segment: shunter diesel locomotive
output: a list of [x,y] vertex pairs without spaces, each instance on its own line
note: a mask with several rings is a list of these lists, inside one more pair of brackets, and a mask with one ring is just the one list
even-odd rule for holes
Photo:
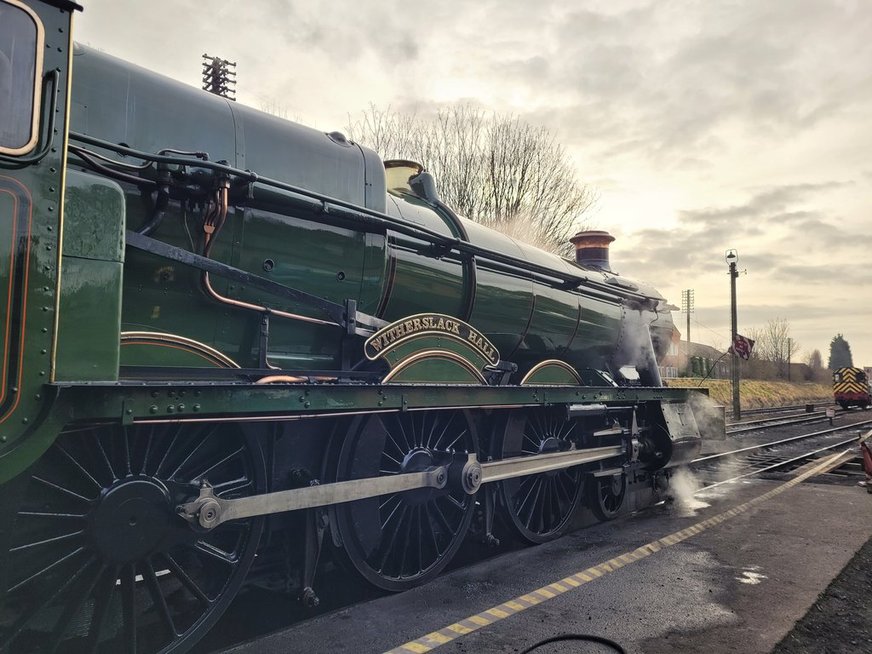
[[442,570],[470,533],[489,542],[512,534],[534,544],[558,537],[583,506],[603,520],[615,516],[635,488],[664,488],[671,469],[699,451],[701,422],[687,390],[664,388],[656,366],[673,333],[666,302],[655,290],[610,271],[605,232],[578,235],[578,261],[562,259],[466,220],[440,200],[434,177],[413,162],[385,160],[339,133],[320,133],[183,85],[72,42],[71,21],[79,6],[67,0],[0,0],[0,362],[0,648],[7,652],[179,653],[188,649],[216,622],[243,583],[273,583],[316,603],[315,572],[326,560],[382,589],[398,591],[431,579]]
[[840,405],[842,409],[846,410],[853,406],[865,409],[872,405],[872,389],[867,374],[862,368],[852,367],[842,367],[833,372],[833,385],[834,401]]

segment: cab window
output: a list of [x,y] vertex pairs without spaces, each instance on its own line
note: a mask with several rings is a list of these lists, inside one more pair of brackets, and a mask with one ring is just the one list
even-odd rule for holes
[[32,149],[37,141],[37,122],[42,62],[42,26],[36,17],[26,8],[14,0],[0,0],[0,153],[13,154],[22,154]]

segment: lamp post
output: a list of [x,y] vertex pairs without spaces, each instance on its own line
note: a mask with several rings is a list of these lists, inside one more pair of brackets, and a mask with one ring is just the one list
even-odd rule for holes
[[694,289],[687,289],[682,291],[682,311],[686,313],[687,323],[687,327],[686,338],[687,342],[686,355],[686,373],[689,378],[692,374],[691,353],[691,338],[690,331],[691,327],[690,323],[691,321],[690,314],[694,312]]
[[730,278],[731,290],[731,347],[732,351],[731,364],[731,375],[733,419],[738,420],[741,418],[739,385],[740,380],[739,371],[739,357],[736,351],[735,345],[737,334],[737,312],[736,289],[736,280],[739,274],[737,270],[738,255],[735,249],[726,250],[725,256],[725,260],[728,265]]

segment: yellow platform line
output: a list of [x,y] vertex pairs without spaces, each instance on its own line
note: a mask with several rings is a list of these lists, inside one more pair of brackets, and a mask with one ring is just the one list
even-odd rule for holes
[[852,452],[842,452],[825,459],[822,463],[804,472],[793,479],[767,492],[729,510],[592,567],[569,576],[471,616],[390,650],[384,654],[422,654],[465,635],[568,592],[631,563],[641,560],[667,547],[674,545],[745,512],[757,505],[776,496],[831,467],[840,457],[853,456]]

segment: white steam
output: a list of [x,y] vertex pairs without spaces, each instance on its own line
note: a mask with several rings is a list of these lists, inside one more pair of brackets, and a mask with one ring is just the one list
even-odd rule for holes
[[688,401],[693,411],[699,432],[703,440],[722,440],[726,438],[725,425],[725,407],[716,403],[707,395],[701,392],[690,392]]
[[696,515],[697,511],[711,506],[695,496],[704,489],[702,482],[689,470],[685,468],[679,468],[671,475],[667,496],[672,499],[680,517],[688,517]]

